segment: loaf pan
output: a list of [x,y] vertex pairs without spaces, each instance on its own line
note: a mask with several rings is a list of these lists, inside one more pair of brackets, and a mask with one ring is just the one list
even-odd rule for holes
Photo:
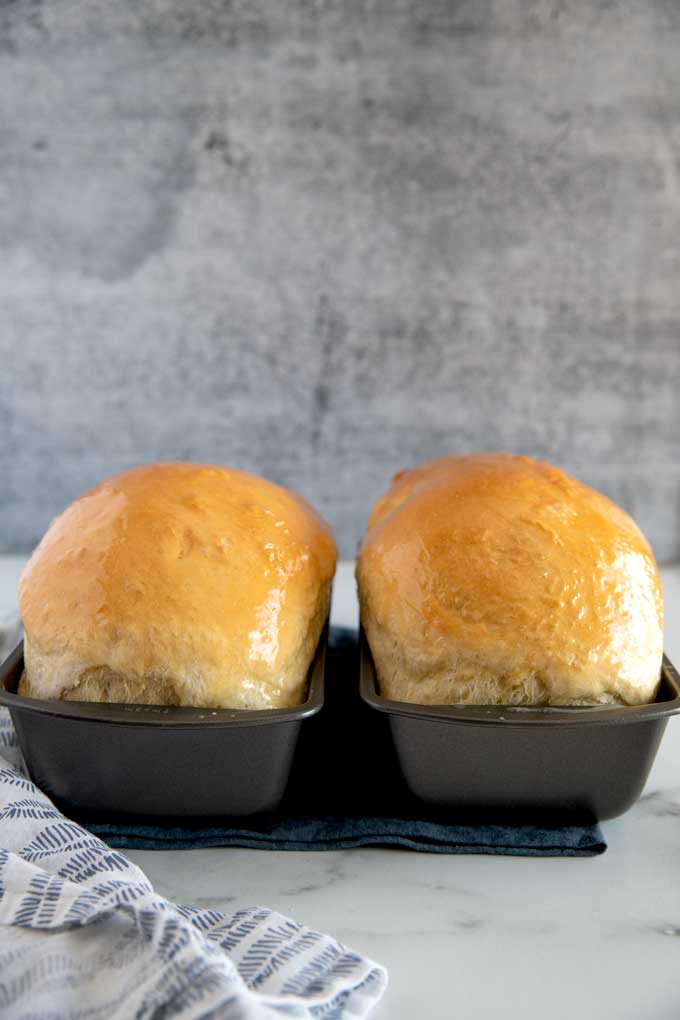
[[30,777],[58,804],[78,812],[105,812],[151,816],[241,816],[274,810],[283,796],[302,722],[320,711],[324,697],[324,666],[328,627],[323,632],[310,669],[307,701],[296,707],[259,710],[242,710],[92,703],[34,699],[16,694],[23,667],[23,643],[19,644],[0,668],[0,704],[8,707]]
[[634,707],[622,706],[547,708],[463,705],[424,706],[381,698],[371,653],[363,629],[360,636],[360,692],[363,701],[372,709],[387,716],[399,768],[412,795],[436,810],[478,814],[506,819],[508,815],[542,819],[607,820],[627,811],[641,794],[670,716],[680,712],[680,676],[664,655],[659,693],[654,703]]

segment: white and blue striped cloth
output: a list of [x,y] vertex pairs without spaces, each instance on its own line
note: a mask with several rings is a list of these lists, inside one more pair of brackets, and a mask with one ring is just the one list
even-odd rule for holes
[[284,1018],[336,1020],[366,1017],[386,987],[385,969],[329,937],[265,908],[243,909],[232,915],[176,905],[158,895],[140,869],[88,831],[64,817],[26,776],[8,712],[0,711],[0,1017],[4,1020],[245,1020]]

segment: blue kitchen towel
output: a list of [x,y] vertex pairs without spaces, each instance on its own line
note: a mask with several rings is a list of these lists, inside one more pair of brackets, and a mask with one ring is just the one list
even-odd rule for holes
[[88,826],[112,847],[135,849],[181,849],[216,846],[235,846],[259,849],[296,850],[334,850],[364,846],[390,846],[419,851],[448,854],[493,854],[497,855],[586,857],[603,853],[607,846],[599,825],[544,827],[532,825],[456,824],[419,819],[382,817],[314,816],[286,817],[276,816],[265,824],[226,824],[211,826],[172,825],[168,826],[97,822]]
[[357,646],[355,632],[332,627],[327,658],[325,710],[303,723],[299,746],[286,796],[277,812],[257,818],[204,820],[178,823],[176,819],[148,822],[136,818],[84,817],[79,820],[113,847],[150,849],[231,846],[285,850],[332,850],[360,846],[389,846],[435,853],[585,857],[602,853],[607,847],[599,825],[554,825],[543,819],[518,822],[487,818],[472,820],[434,814],[412,798],[401,780],[385,718],[364,707],[357,697]]
[[385,969],[329,937],[266,908],[254,907],[226,915],[214,910],[178,906],[157,894],[142,871],[116,850],[62,814],[26,776],[9,715],[0,709],[0,1017],[4,1020],[124,1020],[134,1017],[160,1020],[263,1020],[288,1017],[300,1020],[342,1020],[366,1016],[381,996],[386,984]]

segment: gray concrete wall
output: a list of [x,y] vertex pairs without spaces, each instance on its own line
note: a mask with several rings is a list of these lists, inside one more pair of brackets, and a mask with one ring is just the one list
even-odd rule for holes
[[671,0],[541,2],[537,0],[401,0],[261,3],[216,0],[2,1],[0,5],[0,549],[30,548],[55,513],[92,482],[135,462],[173,458],[213,460],[262,472],[303,491],[335,525],[344,554],[352,553],[371,502],[395,470],[446,451],[505,449],[546,457],[610,494],[635,515],[664,561],[680,554],[680,186],[680,5]]

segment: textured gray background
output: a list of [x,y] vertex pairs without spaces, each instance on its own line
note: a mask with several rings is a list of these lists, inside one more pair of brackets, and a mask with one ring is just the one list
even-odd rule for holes
[[537,2],[530,0],[289,2],[0,0],[0,549],[30,548],[54,514],[84,488],[124,465],[162,458],[206,459],[251,468],[302,490],[335,525],[344,553],[352,554],[368,509],[394,470],[447,451],[504,449],[544,456],[612,495],[635,515],[664,561],[680,554],[680,377],[680,4],[672,0]]

